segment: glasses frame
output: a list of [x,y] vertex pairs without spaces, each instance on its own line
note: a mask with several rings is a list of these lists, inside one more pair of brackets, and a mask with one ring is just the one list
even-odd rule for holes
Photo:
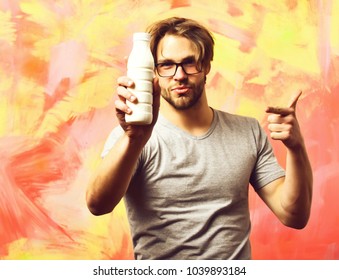
[[[156,63],[155,66],[157,72],[160,77],[166,77],[164,78],[174,77],[176,74],[178,67],[180,66],[186,75],[194,75],[202,72],[202,69],[199,70],[199,69],[196,64],[196,66],[197,72],[193,73],[187,73],[185,69],[184,65],[188,63],[188,62],[183,61],[179,63],[171,62],[164,62]],[[175,69],[174,74],[172,75],[162,75],[159,73],[158,66],[164,64],[172,64],[176,66]]]

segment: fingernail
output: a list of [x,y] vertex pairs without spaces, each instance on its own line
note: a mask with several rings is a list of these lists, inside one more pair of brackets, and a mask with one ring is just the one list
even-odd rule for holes
[[130,101],[133,102],[136,100],[136,97],[132,95],[131,97],[130,95]]

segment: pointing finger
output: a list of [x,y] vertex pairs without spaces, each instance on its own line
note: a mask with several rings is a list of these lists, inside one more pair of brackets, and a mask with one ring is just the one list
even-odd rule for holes
[[266,113],[277,114],[283,116],[289,115],[289,114],[293,113],[294,110],[292,108],[288,108],[274,107],[269,106],[268,108],[267,106]]
[[270,107],[272,106],[267,107],[266,112],[267,113],[278,114],[282,116],[285,116],[295,112],[296,106],[297,103],[302,93],[301,89],[297,94],[294,95],[289,103],[288,107],[282,108],[284,107]]
[[290,108],[291,108],[295,109],[296,107],[296,103],[297,105],[298,100],[300,97],[302,93],[301,89],[297,94],[294,95],[288,106]]

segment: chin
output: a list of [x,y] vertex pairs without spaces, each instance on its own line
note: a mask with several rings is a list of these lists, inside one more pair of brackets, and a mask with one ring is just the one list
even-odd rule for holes
[[193,100],[181,100],[178,102],[174,102],[170,104],[176,109],[179,110],[184,110],[192,108],[197,102]]

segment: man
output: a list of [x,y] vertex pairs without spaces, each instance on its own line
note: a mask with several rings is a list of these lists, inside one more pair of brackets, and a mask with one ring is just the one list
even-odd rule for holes
[[[134,86],[133,81],[126,77],[118,78],[118,98],[115,104],[120,126],[111,133],[105,145],[102,163],[90,183],[87,193],[87,205],[94,215],[109,214],[124,196],[131,229],[136,259],[251,259],[250,238],[250,225],[248,198],[248,187],[249,183],[282,223],[290,227],[301,229],[306,225],[310,214],[312,191],[312,172],[299,126],[295,114],[296,105],[300,94],[296,95],[288,108],[268,108],[271,138],[283,141],[287,149],[286,173],[277,163],[268,140],[258,122],[251,118],[233,115],[213,109],[208,106],[205,88],[206,77],[210,70],[213,53],[214,41],[209,31],[193,20],[173,17],[156,23],[147,30],[151,35],[151,48],[156,64],[154,91],[153,123],[148,126],[131,125],[125,122],[125,114],[132,113],[125,100],[137,101],[128,88]],[[158,116],[161,95],[161,112]]]

